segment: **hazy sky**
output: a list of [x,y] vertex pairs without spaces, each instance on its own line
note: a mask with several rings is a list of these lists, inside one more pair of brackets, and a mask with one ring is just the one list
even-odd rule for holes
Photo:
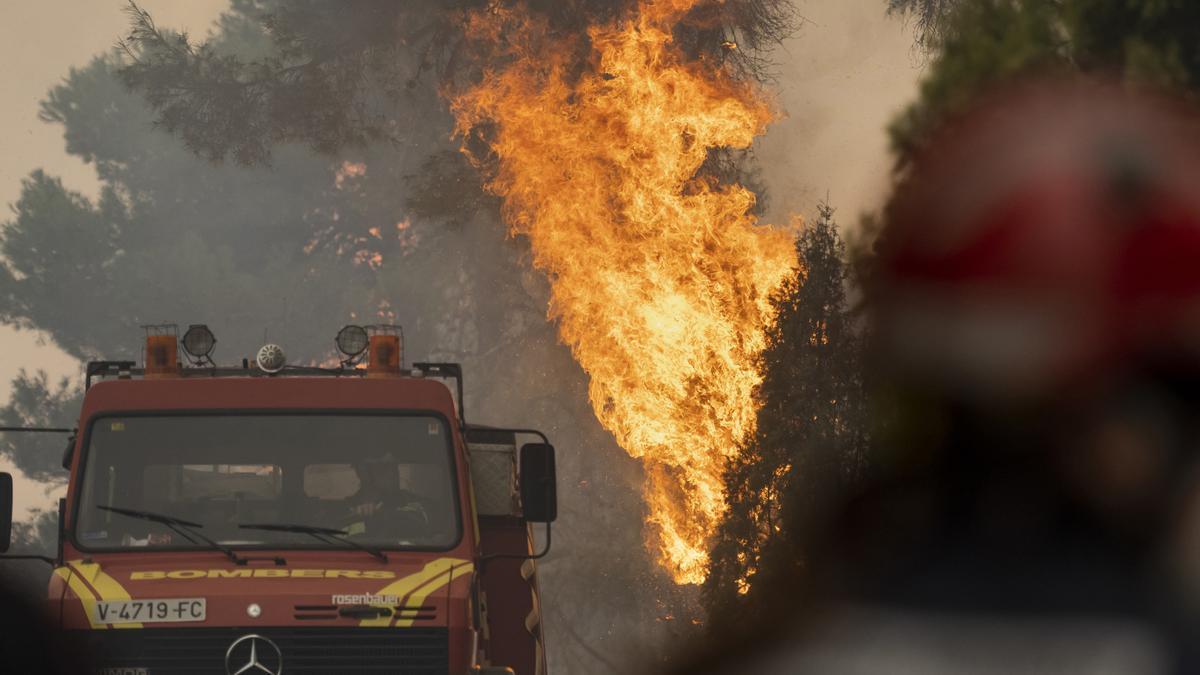
[[768,221],[780,223],[796,212],[812,218],[816,203],[828,194],[843,229],[855,226],[862,211],[876,210],[887,193],[890,164],[885,126],[905,104],[914,98],[922,65],[921,55],[913,49],[913,35],[907,22],[886,15],[886,0],[797,0],[798,9],[807,22],[774,58],[779,65],[778,98],[786,117],[774,124],[756,146],[769,194]]
[[[757,146],[771,198],[770,219],[784,223],[793,211],[811,217],[816,202],[828,192],[843,227],[853,226],[860,211],[876,208],[885,193],[889,166],[884,125],[915,92],[919,68],[910,33],[901,22],[884,16],[885,0],[797,0],[799,11],[807,20],[800,33],[775,56],[779,66],[779,104],[785,115]],[[67,187],[95,197],[98,185],[93,167],[65,153],[60,127],[37,120],[38,102],[75,67],[86,65],[91,58],[107,50],[127,31],[128,21],[119,0],[0,0],[0,90],[6,94],[0,104],[0,204],[11,204],[19,197],[21,179],[36,167],[63,178]],[[20,369],[44,369],[54,377],[79,375],[79,366],[38,335],[0,327],[0,400],[7,399],[10,381]],[[228,0],[138,0],[162,25],[203,37]],[[40,487],[18,478],[18,510],[52,503]],[[0,460],[0,471],[12,469]]]

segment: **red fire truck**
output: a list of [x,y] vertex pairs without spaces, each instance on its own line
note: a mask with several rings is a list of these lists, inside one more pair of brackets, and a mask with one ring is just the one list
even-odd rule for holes
[[[105,361],[88,363],[80,423],[62,461],[71,474],[67,494],[60,502],[60,537],[48,598],[52,619],[90,645],[99,674],[281,673],[540,674],[546,671],[535,561],[549,549],[549,525],[556,517],[554,450],[541,431],[470,426],[463,421],[462,370],[457,364],[417,363],[404,369],[399,328],[347,326],[335,340],[344,357],[336,367],[290,366],[277,345],[268,345],[236,367],[219,367],[210,359],[215,338],[206,326],[193,325],[180,341],[173,326],[148,327],[144,363]],[[0,550],[7,550],[12,530],[12,480],[0,473]],[[531,523],[546,523],[545,550],[536,553]]]

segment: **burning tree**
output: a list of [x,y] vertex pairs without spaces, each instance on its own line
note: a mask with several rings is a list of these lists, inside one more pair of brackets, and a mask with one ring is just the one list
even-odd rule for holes
[[636,17],[589,29],[595,67],[577,75],[570,49],[543,21],[520,10],[471,14],[466,33],[488,61],[502,64],[452,98],[452,108],[472,158],[490,172],[487,188],[502,197],[505,218],[514,232],[529,237],[535,265],[551,278],[550,316],[558,321],[561,336],[590,377],[589,397],[600,421],[645,468],[649,547],[679,583],[703,581],[708,544],[725,507],[720,468],[753,426],[754,361],[770,318],[769,295],[794,264],[787,234],[758,226],[750,212],[755,196],[745,188],[696,177],[712,148],[747,147],[770,119],[770,110],[753,89],[702,64],[692,65],[682,59],[668,30],[687,8],[668,4],[664,8],[645,6]]
[[[351,13],[336,3],[263,4],[263,18],[275,49],[249,61],[159,30],[149,15],[132,5],[133,31],[125,46],[133,62],[122,72],[128,84],[143,92],[165,126],[206,157],[252,163],[269,161],[273,145],[298,140],[323,153],[387,138],[404,151],[417,128],[437,128],[446,118],[411,115],[409,101],[428,106],[439,86],[453,100],[458,129],[489,190],[503,197],[510,226],[532,238],[534,264],[550,272],[552,312],[577,356],[599,354],[600,345],[581,338],[582,316],[607,317],[625,303],[646,302],[661,320],[704,326],[703,313],[725,314],[708,332],[709,347],[675,345],[673,354],[654,350],[666,333],[638,318],[647,339],[632,342],[607,357],[609,362],[643,360],[662,372],[651,389],[691,388],[634,405],[639,411],[617,411],[637,388],[634,369],[596,371],[602,358],[584,356],[597,415],[633,455],[650,458],[656,550],[680,582],[701,580],[707,540],[722,512],[718,467],[753,421],[749,362],[760,345],[769,291],[791,265],[784,240],[752,229],[753,194],[728,180],[745,173],[736,148],[746,147],[771,114],[746,83],[767,76],[761,51],[795,28],[795,12],[786,0],[686,1],[648,4],[631,0],[594,0],[569,3],[363,2]],[[590,119],[536,134],[561,152],[585,137],[617,154],[635,130],[611,128],[612,140],[601,140],[606,114],[638,115],[669,101],[668,126],[643,128],[644,153],[662,145],[661,160],[676,163],[642,196],[680,197],[667,210],[687,207],[673,216],[700,229],[678,233],[675,243],[740,258],[713,261],[692,289],[644,297],[616,278],[595,278],[577,287],[610,290],[606,312],[585,311],[579,295],[565,292],[566,266],[552,261],[540,236],[572,221],[528,229],[521,224],[544,219],[546,201],[516,203],[505,176],[530,175],[502,145],[523,127],[541,130],[561,118],[548,110],[542,119],[516,117],[522,88],[551,84],[537,69],[539,55],[552,64],[554,85],[539,104],[586,115],[590,105],[608,100],[608,109],[595,108]],[[641,227],[641,243],[608,239],[632,254],[661,238],[660,253],[677,249],[661,237],[677,229],[671,219],[653,215],[649,201],[630,212],[609,214],[603,195],[593,211],[580,214],[592,232],[620,234]],[[608,175],[578,176],[559,185],[601,186],[642,165],[628,147],[625,166]],[[439,152],[426,167],[431,175],[463,177],[460,157]],[[472,201],[480,186],[468,179],[455,181]],[[445,205],[452,199],[416,197],[418,207]],[[570,164],[589,158],[559,154],[546,161]],[[525,83],[502,92],[499,77],[514,84],[524,68]],[[630,269],[626,282],[645,277],[646,269]],[[682,414],[685,398],[698,408],[693,415]],[[699,259],[680,264],[704,271]],[[741,242],[721,238],[743,230]],[[600,257],[615,262],[618,247]],[[678,310],[690,307],[696,313],[685,319]],[[670,431],[695,426],[691,436]],[[492,95],[512,97],[500,106]]]
[[744,624],[776,598],[802,584],[811,552],[805,548],[813,527],[862,472],[867,458],[867,416],[861,368],[861,338],[846,300],[847,273],[844,247],[838,234],[831,207],[823,203],[816,222],[806,227],[795,243],[800,266],[772,298],[777,317],[767,334],[767,346],[757,361],[764,378],[756,393],[759,403],[756,432],[746,440],[746,447],[728,463],[724,477],[730,508],[718,536],[704,590],[710,616],[721,617],[718,632]]

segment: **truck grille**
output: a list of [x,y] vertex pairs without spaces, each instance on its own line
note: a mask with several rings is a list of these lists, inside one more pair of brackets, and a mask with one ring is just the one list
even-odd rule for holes
[[414,607],[378,607],[383,611],[375,616],[360,614],[377,608],[369,607],[326,605],[295,605],[293,618],[299,621],[335,621],[342,617],[358,618],[393,617],[418,621],[432,621],[437,619],[436,606],[426,605]]
[[282,654],[284,672],[310,675],[399,672],[415,675],[446,675],[448,671],[448,631],[443,628],[375,629],[349,628],[219,628],[83,631],[100,669],[142,669],[129,672],[144,672],[150,675],[225,674],[225,654],[236,639],[249,634],[260,635],[274,642]]

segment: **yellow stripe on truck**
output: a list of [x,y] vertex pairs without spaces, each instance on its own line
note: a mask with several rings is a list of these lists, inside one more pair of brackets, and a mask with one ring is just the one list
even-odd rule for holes
[[[132,600],[131,594],[114,578],[103,571],[98,563],[84,563],[80,561],[73,561],[69,563],[75,571],[88,580],[97,593],[97,600]],[[118,623],[110,625],[116,629],[136,629],[144,627],[142,623]]]
[[[414,590],[446,573],[457,565],[465,564],[469,561],[453,558],[440,558],[429,563],[420,571],[396,581],[378,590],[374,595],[393,595],[401,598]],[[365,627],[389,627],[394,619],[388,616],[361,620],[359,625]]]
[[[445,575],[436,578],[423,587],[412,593],[408,601],[405,605],[405,609],[415,610],[420,607],[428,595],[450,584],[453,580],[471,572],[474,565],[461,560],[461,564],[454,565]],[[397,617],[395,625],[399,627],[407,627],[413,625],[414,617]]]
[[97,600],[128,600],[132,599],[128,592],[114,578],[102,571],[98,564],[79,561],[69,561],[67,567],[56,568],[54,574],[62,578],[79,598],[86,616],[92,629],[100,630],[111,627],[118,629],[135,629],[143,627],[141,623],[130,623],[108,624],[98,622],[93,619]]
[[88,620],[92,629],[100,630],[109,627],[104,624],[99,624],[91,620],[94,613],[95,597],[91,591],[77,575],[69,567],[59,567],[54,570],[54,574],[64,580],[70,589],[80,600],[84,613]]

